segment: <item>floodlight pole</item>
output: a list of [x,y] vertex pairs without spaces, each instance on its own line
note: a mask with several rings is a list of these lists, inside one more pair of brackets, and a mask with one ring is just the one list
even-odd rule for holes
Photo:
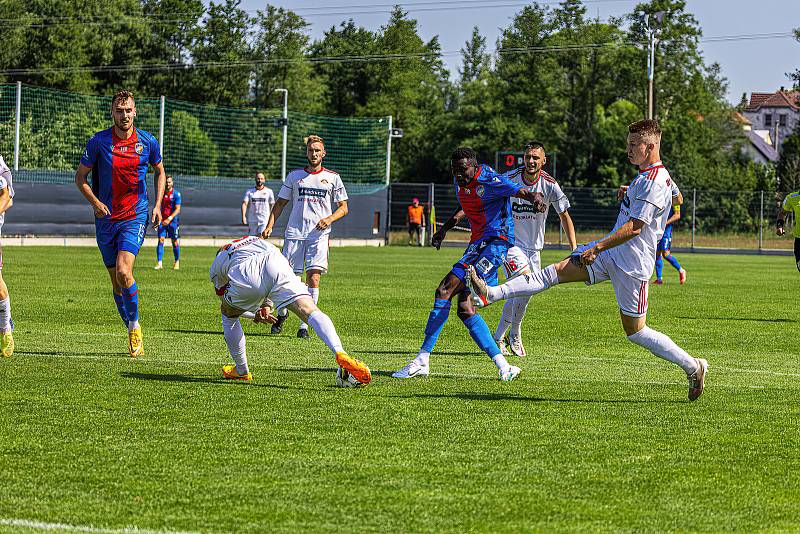
[[387,149],[385,179],[385,184],[388,186],[390,182],[391,162],[391,151],[392,129],[392,118],[391,114],[388,118],[388,128]]
[[21,81],[17,81],[16,99],[15,122],[14,154],[13,168],[16,172],[19,167],[20,138],[21,118],[21,100],[22,86]]
[[283,103],[283,130],[282,134],[283,138],[282,143],[281,176],[281,181],[285,181],[286,175],[287,140],[288,134],[288,90],[284,88],[279,88],[274,91],[283,93],[284,98]]
[[160,98],[159,128],[159,141],[161,153],[163,158],[164,150],[164,137],[165,115],[165,95],[161,95]]
[[[648,89],[648,100],[647,119],[654,119],[654,74],[655,48],[657,44],[657,40],[655,36],[657,30],[662,24],[665,13],[664,11],[659,11],[650,16],[645,17],[646,28],[648,36],[648,56],[647,67]],[[657,27],[651,22],[655,21]]]

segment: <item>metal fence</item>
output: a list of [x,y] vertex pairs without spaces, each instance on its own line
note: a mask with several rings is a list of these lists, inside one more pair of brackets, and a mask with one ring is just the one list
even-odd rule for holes
[[[689,189],[682,191],[684,198],[680,220],[673,225],[673,248],[699,250],[734,249],[758,251],[791,250],[794,241],[790,236],[794,221],[787,219],[787,236],[780,237],[775,234],[775,221],[780,208],[780,200],[773,191],[718,191]],[[414,196],[424,205],[429,228],[433,211],[437,226],[441,226],[458,208],[454,186],[439,184],[409,184],[393,183],[389,191],[389,241],[401,242],[406,228],[406,210]],[[612,229],[619,211],[619,205],[616,199],[616,189],[562,187],[571,204],[569,212],[575,226],[578,243],[600,238]],[[545,240],[549,246],[568,246],[558,217],[551,211],[547,221]],[[449,232],[447,241],[467,241],[469,234],[467,225]]]

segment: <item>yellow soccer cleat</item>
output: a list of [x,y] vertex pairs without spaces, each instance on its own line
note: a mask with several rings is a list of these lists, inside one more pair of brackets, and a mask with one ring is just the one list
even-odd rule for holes
[[180,268],[180,261],[178,260],[174,262],[173,266],[173,270],[179,270]]
[[367,385],[371,380],[371,374],[370,370],[365,363],[350,356],[345,352],[336,352],[336,360],[338,365],[346,370],[357,380],[362,384]]
[[252,381],[252,373],[250,372],[244,375],[240,375],[236,369],[236,366],[233,364],[230,364],[223,366],[222,371],[223,377],[226,379],[236,380],[249,382]]
[[129,331],[129,352],[132,358],[135,358],[144,355],[143,341],[143,337],[141,328],[137,328]]
[[7,332],[2,334],[2,339],[0,343],[0,353],[4,357],[12,357],[14,350],[14,341],[12,331]]

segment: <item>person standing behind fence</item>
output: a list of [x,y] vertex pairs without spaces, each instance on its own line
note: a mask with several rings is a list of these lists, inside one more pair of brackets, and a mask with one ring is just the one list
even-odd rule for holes
[[[285,206],[291,201],[292,207],[285,233],[283,253],[298,276],[306,272],[306,282],[315,304],[319,301],[319,287],[321,275],[328,270],[329,236],[332,224],[348,214],[348,196],[339,174],[323,167],[323,159],[326,155],[323,138],[312,134],[305,139],[308,166],[293,170],[287,175],[266,228],[262,234],[264,238],[269,237],[275,222],[280,216]],[[271,330],[273,334],[280,333],[287,316],[286,308],[278,312],[278,320]],[[309,337],[308,325],[303,321],[297,333],[298,338],[305,339]],[[337,206],[334,212],[333,204]]]
[[174,189],[174,181],[172,175],[166,176],[166,190],[162,200],[162,210],[161,208],[162,221],[158,229],[157,258],[157,263],[154,269],[159,270],[163,269],[162,262],[163,258],[165,237],[169,236],[173,247],[174,262],[173,269],[177,271],[180,267],[179,263],[180,259],[179,226],[180,222],[179,215],[181,211],[182,201],[180,192]]
[[[148,215],[148,200],[146,188],[146,173],[151,165],[155,171],[156,196],[150,220],[155,230],[162,223],[161,206],[165,188],[165,174],[159,143],[153,135],[134,126],[136,110],[133,94],[128,91],[118,91],[112,99],[111,112],[114,124],[111,128],[98,132],[89,140],[76,172],[75,184],[94,209],[97,242],[112,283],[114,299],[119,313],[129,332],[129,353],[133,358],[144,354],[142,333],[139,321],[138,287],[133,276],[134,263],[145,237]],[[86,180],[90,171],[93,175],[92,186]]]
[[785,198],[782,204],[782,208],[779,213],[777,219],[777,235],[782,236],[786,233],[784,228],[786,216],[793,211],[794,214],[794,228],[793,232],[794,240],[794,255],[798,271],[800,271],[800,226],[797,221],[800,217],[800,191],[796,191],[788,194]]
[[255,178],[255,187],[247,190],[244,196],[241,208],[242,224],[249,227],[248,235],[261,235],[267,224],[270,213],[275,203],[275,199],[273,191],[265,185],[265,177],[263,173],[258,172]]
[[[14,351],[14,346],[13,331],[14,327],[11,315],[10,301],[8,289],[2,275],[2,269],[3,265],[2,256],[2,250],[0,247],[0,354],[4,357],[11,357]],[[14,190],[12,184],[12,175],[9,168],[0,155],[0,231],[4,222],[5,213],[13,204]]]
[[419,198],[412,198],[412,204],[407,207],[407,221],[409,237],[409,245],[423,246],[422,239],[422,233],[425,227],[424,218],[424,207],[419,204]]

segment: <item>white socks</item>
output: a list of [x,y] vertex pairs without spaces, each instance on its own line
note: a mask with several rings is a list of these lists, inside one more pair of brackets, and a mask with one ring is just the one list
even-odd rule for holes
[[335,353],[344,351],[341,341],[330,318],[319,309],[309,316],[308,321],[314,331],[325,344]]
[[5,333],[11,331],[12,328],[11,323],[11,318],[10,297],[6,297],[6,298],[0,301],[0,333]]
[[521,337],[521,327],[527,308],[531,296],[514,297],[506,301],[503,308],[502,315],[495,333],[494,338],[497,342],[501,341],[510,327],[512,337]]
[[222,323],[223,331],[226,343],[231,356],[236,366],[237,373],[242,376],[247,374],[249,371],[246,354],[246,345],[244,333],[239,318],[232,318],[222,315]]
[[542,270],[537,271],[517,277],[507,282],[500,286],[495,287],[489,286],[487,298],[491,302],[517,297],[532,296],[553,286],[559,283],[557,272],[554,263]]
[[678,346],[666,335],[645,326],[642,330],[628,337],[630,341],[647,349],[657,356],[676,364],[682,368],[689,375],[697,370],[696,360]]
[[420,350],[417,356],[413,361],[417,363],[420,366],[424,367],[428,367],[429,363],[430,353],[423,350]]
[[494,337],[495,341],[499,342],[502,340],[512,323],[514,303],[514,298],[509,300],[505,301],[503,308],[501,317],[495,332]]
[[510,365],[507,360],[501,353],[491,358],[492,360],[500,371],[507,369]]
[[[310,288],[309,286],[308,290],[316,306],[317,302],[318,304],[319,296],[319,288]],[[300,328],[301,329],[308,329],[309,325],[305,323],[301,323]]]

